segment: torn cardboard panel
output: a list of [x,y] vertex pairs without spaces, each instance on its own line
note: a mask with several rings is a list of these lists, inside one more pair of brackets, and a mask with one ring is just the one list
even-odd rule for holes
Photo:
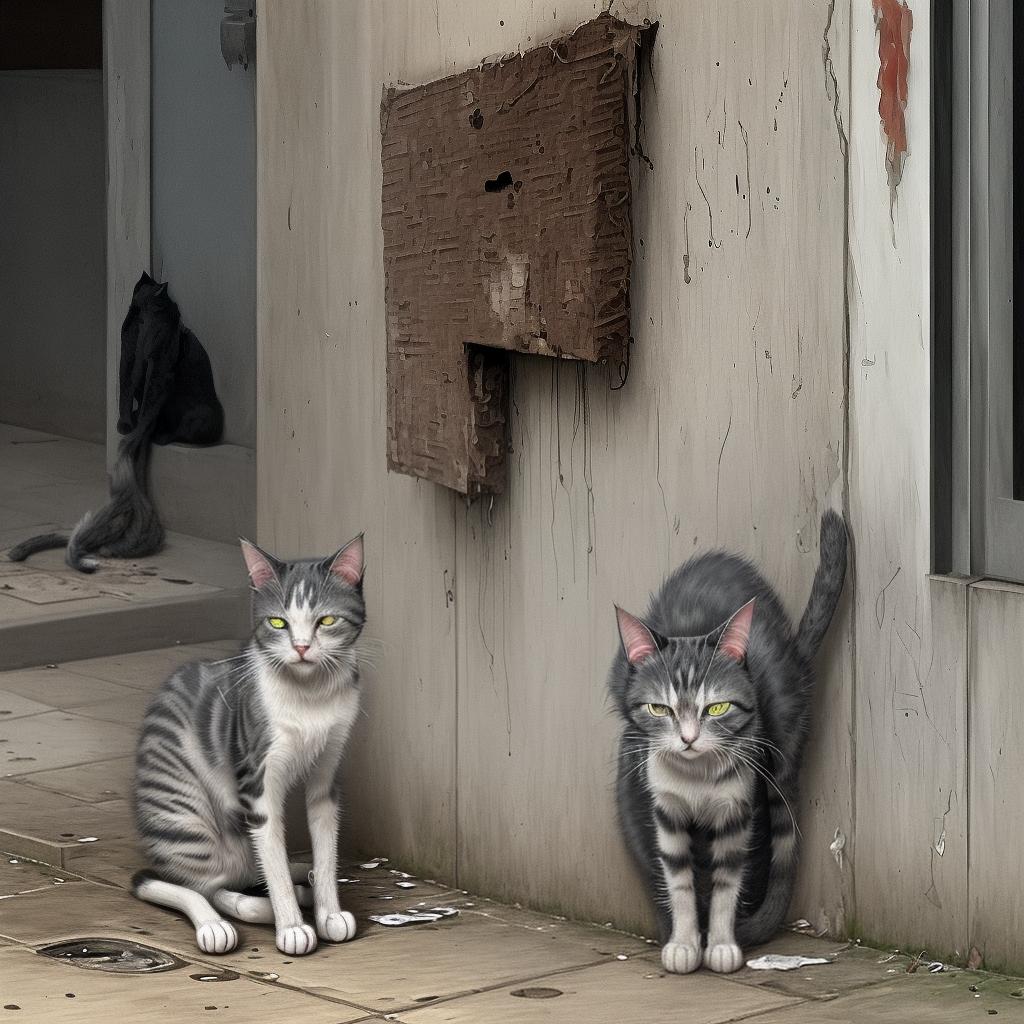
[[629,170],[629,114],[633,100],[640,30],[604,15],[559,40],[453,77],[404,91],[388,90],[382,105],[382,202],[388,358],[388,460],[389,468],[440,483],[469,495],[503,490],[509,384],[508,351],[600,362],[625,363],[629,340],[629,279],[631,259],[631,196]]

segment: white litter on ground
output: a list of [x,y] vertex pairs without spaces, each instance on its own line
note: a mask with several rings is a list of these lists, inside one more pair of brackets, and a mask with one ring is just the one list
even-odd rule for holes
[[809,957],[794,955],[768,954],[747,961],[746,967],[756,970],[769,970],[788,971],[807,966],[830,964],[835,962],[827,958]]
[[387,927],[399,927],[409,925],[427,923],[433,923],[446,918],[457,916],[459,912],[456,908],[446,907],[434,907],[424,911],[416,910],[406,912],[380,915],[368,915],[370,920]]

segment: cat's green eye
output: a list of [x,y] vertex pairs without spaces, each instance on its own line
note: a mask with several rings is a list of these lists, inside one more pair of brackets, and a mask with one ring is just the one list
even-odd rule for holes
[[275,617],[271,617],[267,620],[269,625],[278,630],[286,628],[287,624],[283,618]]
[[706,714],[711,717],[718,717],[726,713],[732,706],[730,702],[720,702],[710,705],[706,709]]
[[336,617],[331,615],[327,615],[320,618],[319,625],[328,627],[334,625],[336,621]]
[[664,717],[671,714],[671,708],[665,705],[661,704],[647,703],[646,708],[651,715],[655,717]]

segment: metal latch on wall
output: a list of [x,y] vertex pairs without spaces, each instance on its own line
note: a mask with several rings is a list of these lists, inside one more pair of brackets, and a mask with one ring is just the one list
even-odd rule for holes
[[224,6],[225,16],[222,20],[220,30],[220,39],[222,55],[229,69],[238,63],[244,71],[256,60],[256,28],[254,0],[237,0],[237,2],[227,2]]

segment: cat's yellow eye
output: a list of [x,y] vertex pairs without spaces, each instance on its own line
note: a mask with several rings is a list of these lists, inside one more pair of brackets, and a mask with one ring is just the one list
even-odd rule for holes
[[732,706],[730,702],[721,702],[710,705],[706,709],[706,715],[713,717],[718,717],[726,713]]
[[334,625],[336,621],[336,617],[331,615],[327,615],[320,618],[319,625],[328,627]]
[[655,717],[664,717],[671,714],[671,710],[668,706],[661,704],[647,703],[646,708],[651,715]]
[[269,625],[276,629],[283,629],[288,625],[284,619],[277,617],[271,617],[267,619]]

